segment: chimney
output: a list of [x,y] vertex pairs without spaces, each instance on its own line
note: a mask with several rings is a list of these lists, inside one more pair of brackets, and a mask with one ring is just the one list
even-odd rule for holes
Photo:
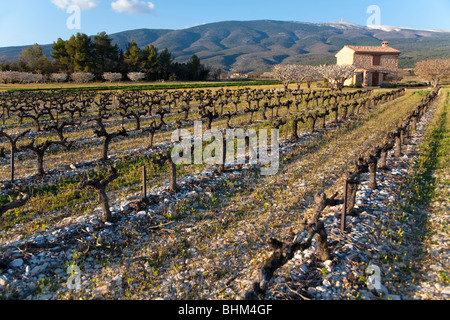
[[383,41],[382,43],[382,47],[388,47],[389,46],[389,42],[387,41]]

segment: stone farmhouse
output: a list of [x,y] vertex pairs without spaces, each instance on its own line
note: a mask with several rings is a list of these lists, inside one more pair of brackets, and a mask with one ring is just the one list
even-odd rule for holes
[[368,86],[378,86],[381,84],[397,78],[398,70],[398,58],[401,52],[389,46],[388,41],[383,41],[381,46],[344,46],[336,55],[338,65],[342,65],[346,64],[355,66],[356,68],[354,76],[346,81],[343,85],[349,85],[360,84],[365,87]]

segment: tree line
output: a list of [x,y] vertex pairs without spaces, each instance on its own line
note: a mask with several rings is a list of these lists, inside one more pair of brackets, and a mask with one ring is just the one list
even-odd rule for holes
[[17,62],[6,61],[6,59],[0,60],[0,71],[15,71],[36,73],[48,76],[54,73],[92,73],[97,80],[103,80],[103,73],[120,73],[124,75],[131,72],[140,72],[145,73],[146,79],[151,81],[162,80],[206,80],[209,74],[209,69],[203,65],[197,55],[193,55],[187,63],[174,62],[174,58],[167,48],[161,51],[150,43],[141,49],[134,40],[130,41],[124,50],[120,49],[104,31],[92,37],[82,33],[71,36],[69,40],[58,39],[52,46],[51,59],[44,54],[42,47],[37,44],[23,50]]

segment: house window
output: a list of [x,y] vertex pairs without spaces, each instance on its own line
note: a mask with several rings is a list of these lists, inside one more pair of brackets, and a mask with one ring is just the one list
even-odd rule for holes
[[381,56],[377,55],[374,55],[373,58],[373,66],[380,66],[381,64]]

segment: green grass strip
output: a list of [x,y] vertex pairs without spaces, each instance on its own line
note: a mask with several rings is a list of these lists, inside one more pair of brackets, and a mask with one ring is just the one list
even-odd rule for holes
[[436,183],[436,179],[434,173],[436,169],[446,161],[448,165],[449,152],[450,154],[449,134],[450,130],[449,115],[450,103],[449,105],[450,92],[447,90],[447,100],[435,117],[432,124],[428,129],[424,138],[424,142],[420,148],[419,154],[415,164],[415,171],[410,183],[410,188],[411,194],[408,203],[413,206],[427,205],[435,197]]
[[7,92],[36,91],[66,92],[71,91],[103,91],[118,90],[122,91],[143,90],[158,90],[181,89],[208,88],[225,87],[248,86],[277,85],[282,83],[279,81],[265,80],[267,81],[247,81],[225,82],[194,83],[172,84],[143,85],[127,85],[105,86],[78,86],[63,88],[38,88],[28,89],[24,88],[7,90]]

